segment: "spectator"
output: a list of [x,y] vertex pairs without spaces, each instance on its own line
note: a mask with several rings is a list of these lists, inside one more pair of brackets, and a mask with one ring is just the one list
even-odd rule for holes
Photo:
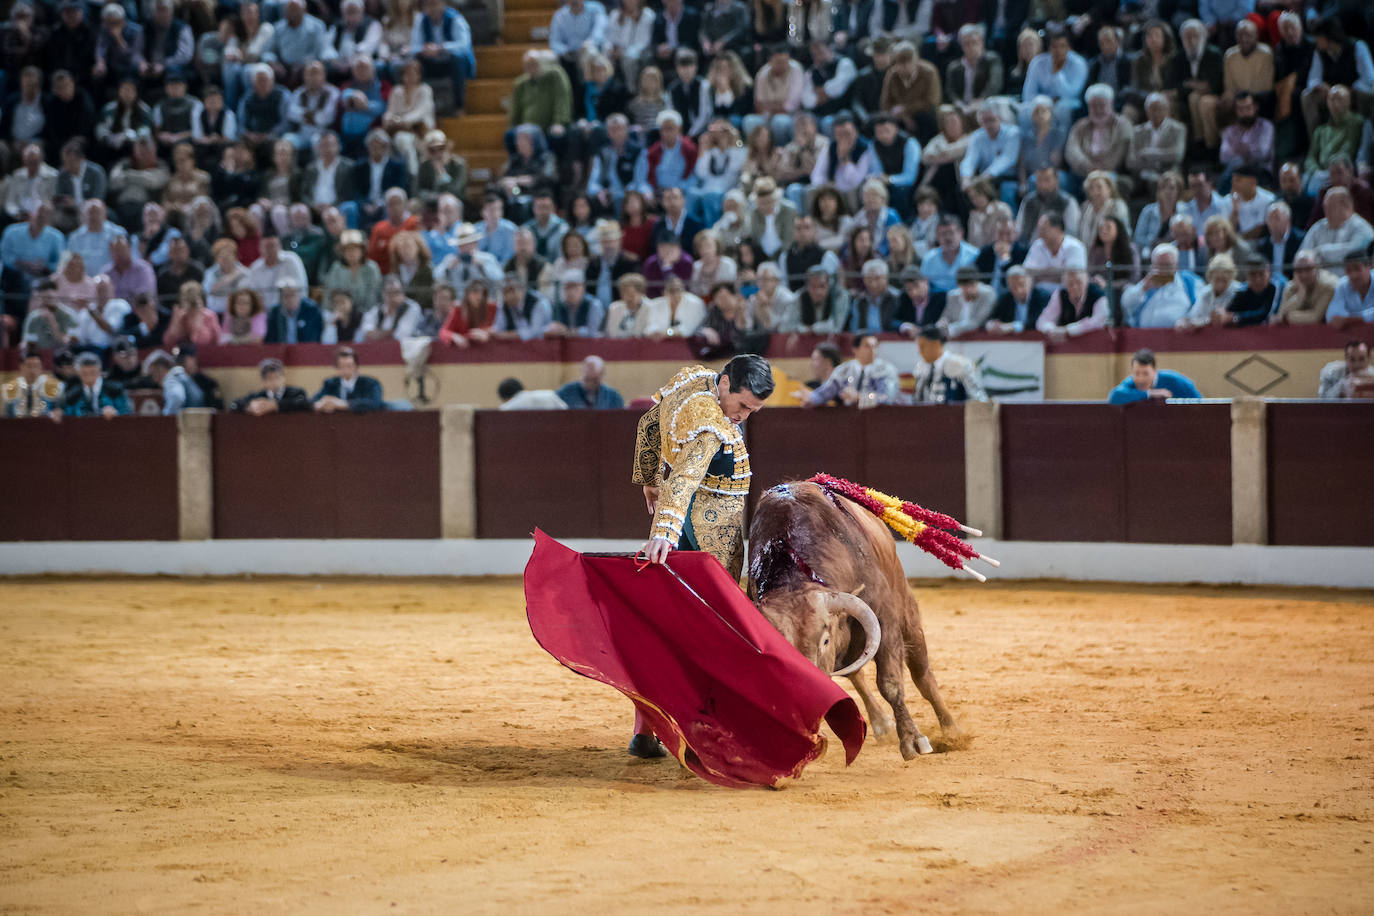
[[982,329],[991,317],[996,305],[996,295],[990,286],[980,282],[978,268],[971,266],[959,268],[956,274],[956,287],[947,294],[946,308],[940,322],[951,338]]
[[[255,289],[245,288],[235,292],[228,297],[225,316],[221,322],[222,332],[218,341],[221,345],[234,344],[263,344],[267,329],[267,316],[264,310],[262,298]],[[290,284],[292,281],[286,279],[285,283]],[[280,296],[285,290],[279,292]]]
[[[499,409],[504,410],[565,410],[569,407],[554,391],[546,389],[534,390],[527,390],[520,381],[514,378],[507,378],[498,385],[498,396],[502,402]],[[665,0],[665,4],[675,2],[681,5],[681,0]]]
[[56,284],[58,302],[70,308],[83,307],[76,304],[81,301],[93,299],[95,294],[94,280],[87,274],[82,257],[77,253],[68,251],[63,254],[59,262],[59,268],[51,277]]
[[761,332],[789,333],[796,330],[799,319],[797,297],[785,286],[781,269],[774,262],[763,262],[757,270],[758,289],[752,296],[749,304],[752,329]]
[[189,408],[203,408],[205,404],[204,393],[196,383],[186,372],[185,368],[176,364],[173,357],[163,350],[157,350],[146,359],[143,367],[144,371],[162,391],[163,397],[162,416],[174,416]]
[[[170,244],[172,240],[181,238],[181,232],[167,223],[165,210],[156,202],[149,202],[143,206],[142,231],[132,239],[136,256],[146,259],[156,269],[166,264],[170,256]],[[189,260],[189,246],[185,252]]]
[[690,284],[693,270],[693,259],[682,251],[681,240],[670,234],[661,234],[655,244],[656,253],[645,262],[643,271],[648,285],[649,295],[662,295],[666,278],[671,275],[676,276],[686,284]]
[[[245,94],[239,102],[236,119],[241,138],[259,161],[263,162],[270,158],[272,144],[285,135],[289,127],[290,96],[286,89],[277,83],[273,68],[266,63],[260,63],[248,71],[251,75],[251,91]],[[291,0],[293,5],[299,6],[301,0]]]
[[1316,198],[1303,190],[1301,170],[1296,163],[1286,162],[1279,169],[1279,197],[1292,208],[1294,225],[1310,227]]
[[625,83],[635,84],[642,59],[650,52],[657,15],[640,0],[623,0],[609,16],[606,33],[606,53],[617,68],[624,74]]
[[1083,243],[1067,234],[1063,217],[1055,212],[1048,212],[1038,218],[1037,237],[1030,247],[1023,264],[1035,280],[1037,285],[1048,293],[1053,292],[1057,287],[1062,273],[1069,269],[1087,269],[1087,252]]
[[311,401],[305,390],[285,383],[285,370],[280,360],[269,358],[260,363],[258,369],[263,389],[236,399],[230,408],[234,411],[259,416],[271,413],[305,412],[311,409]]
[[1110,216],[1100,222],[1088,251],[1087,264],[1093,275],[1094,282],[1103,287],[1110,287],[1118,297],[1126,286],[1139,280],[1140,270],[1139,256],[1130,242],[1125,225],[1118,217]]
[[993,221],[992,239],[981,248],[974,265],[998,295],[1006,291],[1005,278],[1010,267],[1022,265],[1029,249],[1018,240],[1014,221],[1005,212]]
[[1278,313],[1274,316],[1273,323],[1278,324],[1310,325],[1323,323],[1327,309],[1334,295],[1338,280],[1335,275],[1320,269],[1316,255],[1310,251],[1297,253],[1293,260],[1293,276],[1283,289]]
[[418,166],[416,192],[422,199],[431,200],[447,195],[460,201],[466,196],[468,181],[468,167],[464,158],[455,154],[448,136],[439,130],[429,130],[424,137],[424,148],[425,156]]
[[1065,152],[1065,158],[1071,170],[1077,175],[1085,179],[1094,172],[1118,173],[1125,163],[1133,135],[1131,126],[1127,119],[1113,110],[1114,93],[1110,88],[1099,83],[1086,89],[1085,96],[1088,111],[1087,115],[1074,123],[1068,135]]
[[107,419],[133,413],[122,384],[114,381],[107,381],[102,378],[100,358],[91,353],[82,353],[75,359],[79,384],[68,387],[62,405],[63,413],[74,417],[99,416]]
[[662,12],[654,19],[651,35],[651,47],[646,59],[665,67],[672,63],[679,47],[689,49],[700,46],[700,16],[695,8],[684,8],[683,0],[663,0]]
[[1236,230],[1246,239],[1259,239],[1266,234],[1266,220],[1270,206],[1277,201],[1276,195],[1259,187],[1259,170],[1252,166],[1240,166],[1233,176],[1233,190],[1231,196],[1232,211],[1230,221]]
[[935,113],[941,97],[941,80],[938,72],[933,65],[918,58],[916,45],[903,40],[894,47],[892,65],[884,77],[880,103],[882,109],[893,116],[902,128],[922,142],[927,141],[937,133]]
[[[57,175],[52,200],[54,208],[54,226],[69,234],[78,229],[84,217],[87,206],[93,202],[101,203],[102,221],[105,210],[103,199],[108,190],[108,178],[104,169],[86,158],[86,141],[80,137],[74,137],[61,146],[62,167]],[[105,259],[96,263],[103,263],[109,259],[106,252]]]
[[1191,134],[1195,142],[1200,142],[1209,150],[1217,149],[1219,142],[1217,115],[1219,97],[1224,89],[1224,62],[1220,51],[1207,41],[1207,28],[1200,20],[1191,19],[1184,22],[1180,28],[1182,52],[1175,56],[1173,72],[1170,81],[1191,118]]
[[78,301],[71,308],[77,319],[75,335],[81,344],[89,348],[104,350],[110,347],[123,325],[125,319],[132,311],[131,305],[125,300],[113,297],[111,285],[106,277],[100,276],[93,281],[93,295],[88,299]]
[[560,245],[561,249],[559,257],[553,262],[549,285],[545,286],[541,285],[541,292],[555,301],[559,298],[556,291],[559,280],[568,270],[576,270],[586,277],[586,272],[590,259],[590,248],[586,239],[577,231],[571,231],[563,235]]
[[529,341],[543,338],[552,321],[552,308],[546,299],[527,288],[525,277],[516,271],[505,275],[502,290],[502,302],[492,329],[493,336],[500,339]]
[[328,49],[326,27],[322,21],[307,13],[305,0],[286,0],[282,19],[277,22],[272,36],[262,51],[262,61],[270,66],[277,82],[293,87],[301,85],[306,65],[327,57]]
[[738,185],[743,171],[746,153],[738,133],[728,120],[719,118],[712,122],[708,130],[701,135],[698,141],[698,155],[694,169],[690,192],[691,205],[698,221],[705,225],[712,225],[721,217],[721,202],[725,193]]
[[418,146],[420,136],[435,128],[435,105],[432,90],[422,80],[422,69],[419,60],[412,59],[401,66],[399,83],[392,89],[382,121],[383,127],[392,134],[392,141],[396,150],[406,162],[409,175],[417,175],[419,170]]
[[162,346],[165,335],[170,325],[171,313],[169,309],[161,307],[153,296],[145,294],[134,300],[131,313],[125,315],[120,327],[121,340],[132,340],[134,346],[139,349],[148,349]]
[[157,291],[160,299],[169,299],[175,297],[184,282],[204,283],[205,277],[205,270],[190,258],[190,246],[185,239],[178,234],[167,242],[168,253],[167,261],[157,274]]
[[384,209],[381,219],[374,223],[371,230],[367,248],[367,256],[377,264],[382,273],[388,273],[391,269],[390,248],[393,237],[400,232],[417,232],[419,228],[419,219],[408,210],[408,199],[405,191],[397,186],[386,190]]
[[1251,326],[1268,323],[1271,314],[1276,312],[1280,304],[1280,287],[1273,284],[1269,263],[1260,258],[1254,257],[1244,265],[1247,284],[1236,295],[1217,320],[1219,324],[1227,326]]
[[777,181],[785,190],[786,197],[800,213],[803,209],[803,187],[811,178],[819,160],[825,155],[828,145],[827,139],[819,134],[814,116],[801,110],[793,120],[794,133],[792,141],[782,148]]
[[620,296],[607,309],[606,337],[619,339],[640,337],[644,336],[644,327],[648,317],[648,311],[645,307],[647,285],[644,278],[640,273],[631,273],[623,274],[615,284]]
[[362,158],[366,153],[366,143],[371,131],[375,128],[386,107],[386,95],[390,88],[377,74],[371,59],[360,57],[353,61],[353,78],[341,88],[341,104],[342,112],[339,124],[340,139],[343,152],[352,159]]
[[1151,254],[1150,270],[1143,279],[1126,290],[1122,298],[1122,306],[1128,326],[1142,328],[1173,328],[1191,309],[1195,301],[1196,287],[1194,275],[1178,270],[1178,250],[1172,244],[1162,244],[1155,247]]
[[557,389],[556,394],[571,408],[619,409],[625,407],[623,398],[619,392],[604,384],[605,362],[601,357],[592,355],[583,359],[580,379],[568,383]]
[[[1039,54],[1031,60],[1026,68],[1021,94],[1023,103],[1028,103],[1043,94],[1054,102],[1055,122],[1065,129],[1071,124],[1086,84],[1088,64],[1078,53],[1072,50],[1068,33],[1060,25],[1045,29],[1048,51]],[[1021,129],[1025,132],[1029,125],[1029,110],[1023,106]]]
[[687,291],[684,281],[676,275],[671,275],[665,280],[662,296],[650,300],[645,306],[647,312],[643,326],[643,336],[660,340],[666,337],[689,337],[694,336],[705,320],[707,312],[705,303],[698,297]]
[[1115,25],[1107,24],[1097,28],[1096,37],[1099,53],[1088,62],[1086,81],[1088,85],[1104,85],[1113,92],[1116,109],[1120,111],[1125,103],[1124,92],[1130,85],[1130,62],[1122,47],[1123,30]]
[[1229,202],[1214,193],[1214,183],[1206,165],[1195,165],[1189,169],[1188,178],[1191,199],[1185,202],[1180,209],[1191,217],[1192,224],[1196,227],[1202,227],[1214,216],[1230,217]]
[[[285,135],[295,150],[303,150],[315,146],[326,131],[330,129],[337,119],[340,99],[340,90],[326,81],[326,67],[320,60],[310,60],[304,67],[302,85],[290,94],[287,112],[289,132]],[[396,99],[396,89],[392,96]]]
[[1044,215],[1054,214],[1064,226],[1078,226],[1080,218],[1080,209],[1076,200],[1060,188],[1059,172],[1055,168],[1047,166],[1037,170],[1034,177],[1035,189],[1024,198],[1018,211],[1016,221],[1020,242],[1032,247],[1039,233],[1040,221]]
[[1026,191],[1031,178],[1042,168],[1054,169],[1057,174],[1064,168],[1064,149],[1068,128],[1057,125],[1054,118],[1053,102],[1046,96],[1038,96],[1031,103],[1030,128],[1022,133],[1017,172],[1019,181],[1018,196]]
[[1148,204],[1140,211],[1133,239],[1139,253],[1147,254],[1156,244],[1171,239],[1171,225],[1173,218],[1179,211],[1179,198],[1183,182],[1182,177],[1177,171],[1166,171],[1159,176],[1156,185],[1154,202]]
[[54,407],[58,405],[64,389],[58,380],[43,373],[42,353],[36,348],[25,348],[20,353],[19,376],[0,386],[0,404],[3,408],[3,416],[7,418],[35,417],[49,415]]
[[360,342],[360,331],[364,315],[356,306],[348,290],[339,289],[332,292],[328,301],[329,309],[322,314],[324,326],[320,342],[329,345],[344,343]]
[[124,8],[118,2],[110,2],[101,7],[101,28],[95,41],[95,62],[90,74],[94,79],[116,84],[137,78],[141,73],[145,62],[142,52],[144,44],[141,26],[127,21]]
[[488,282],[484,277],[474,277],[461,292],[461,299],[450,312],[438,334],[440,340],[451,346],[466,347],[473,343],[485,343],[490,339],[498,314],[497,305],[492,299]]
[[850,89],[857,76],[857,70],[852,59],[836,52],[832,43],[828,40],[813,37],[809,43],[811,64],[806,72],[803,88],[801,109],[826,119],[849,108]]
[[321,388],[313,397],[314,411],[329,413],[340,411],[349,411],[361,413],[384,409],[382,385],[373,377],[359,374],[359,365],[356,353],[351,347],[342,346],[335,352],[334,365],[337,375],[325,380]]
[[1132,373],[1121,382],[1109,395],[1109,403],[1120,405],[1156,400],[1167,400],[1171,398],[1198,399],[1201,395],[1196,387],[1190,380],[1178,373],[1157,368],[1155,355],[1151,350],[1141,349],[1135,353],[1132,359]]
[[1323,399],[1351,398],[1360,396],[1365,397],[1374,385],[1374,372],[1370,368],[1368,344],[1359,340],[1351,340],[1345,344],[1344,358],[1327,364],[1320,372],[1318,396]]
[[64,346],[75,346],[81,342],[76,333],[78,321],[76,315],[57,301],[55,282],[44,277],[34,285],[33,292],[29,299],[27,314],[24,318],[21,330],[21,343],[46,350]]
[[546,330],[545,336],[601,337],[605,321],[605,306],[586,293],[585,273],[571,268],[559,277],[559,296],[553,307],[552,313],[553,321]]
[[[278,304],[267,311],[261,332],[265,343],[272,344],[322,343],[324,328],[324,317],[318,305],[306,297],[302,288],[292,277],[283,277],[278,282]],[[260,297],[253,311],[254,316],[262,310]],[[257,294],[249,289],[235,294],[240,300],[246,293]]]
[[172,149],[173,169],[163,190],[162,203],[183,220],[190,215],[193,204],[199,199],[208,197],[212,188],[210,173],[196,167],[194,147],[188,142],[180,142]]
[[505,273],[518,272],[524,277],[526,285],[536,290],[551,289],[555,282],[550,263],[536,254],[534,235],[530,230],[522,228],[517,231],[514,241],[514,255],[504,266]]
[[958,36],[962,56],[946,65],[944,81],[945,97],[967,118],[972,118],[987,99],[1001,95],[1003,86],[1003,62],[996,52],[986,50],[984,25],[971,23],[959,27]]
[[1208,264],[1205,277],[1206,285],[1200,292],[1194,305],[1184,317],[1180,319],[1176,326],[1179,331],[1195,330],[1213,324],[1222,324],[1233,300],[1242,287],[1237,281],[1237,266],[1228,254],[1220,254],[1211,258]]
[[40,201],[30,212],[26,221],[15,223],[5,228],[0,237],[0,260],[6,274],[4,288],[6,292],[25,295],[34,280],[51,275],[58,267],[65,244],[60,232],[48,225],[51,209],[49,204]]
[[1004,199],[1015,197],[1013,188],[1007,185],[1016,183],[1016,169],[1020,152],[1020,133],[1015,127],[1002,125],[996,103],[985,101],[978,112],[980,128],[972,133],[968,149],[960,163],[959,169],[962,188],[966,191],[978,179],[990,180],[1001,192]]
[[1119,195],[1117,185],[1108,172],[1095,171],[1088,174],[1084,181],[1085,201],[1080,210],[1079,222],[1073,233],[1083,244],[1090,245],[1097,237],[1098,225],[1109,219],[1116,219],[1123,225],[1130,219],[1126,205]]
[[850,296],[823,266],[817,265],[808,269],[805,274],[805,282],[798,299],[799,331],[803,333],[824,334],[839,333],[849,325]]
[[979,369],[965,356],[948,351],[945,347],[948,337],[944,328],[938,325],[928,325],[921,328],[917,340],[919,357],[914,369],[915,386],[914,403],[960,403],[970,400],[983,401],[988,400],[982,385]]
[[1325,216],[1312,225],[1299,247],[1300,252],[1310,250],[1316,253],[1322,267],[1330,267],[1342,262],[1349,251],[1369,245],[1374,239],[1374,228],[1366,220],[1354,213],[1353,199],[1348,189],[1336,187],[1329,191],[1324,202]]
[[[1028,271],[1018,265],[1010,268],[1006,274],[1006,290],[999,298],[991,316],[983,328],[990,333],[1007,334],[1018,334],[1028,330],[1035,330],[1040,316],[1048,305],[1050,295],[1042,289],[1035,287]],[[1061,302],[1061,317],[1063,311]]]
[[1344,155],[1337,155],[1331,159],[1327,185],[1320,193],[1312,209],[1308,225],[1314,223],[1324,215],[1324,199],[1333,187],[1343,187],[1350,191],[1355,212],[1366,220],[1374,224],[1374,192],[1366,180],[1356,176],[1351,159]]
[[1200,275],[1204,272],[1209,256],[1207,250],[1201,245],[1197,228],[1194,224],[1191,216],[1184,211],[1176,214],[1170,223],[1170,234],[1171,242],[1179,252],[1178,266],[1180,270]]
[[[806,388],[813,391],[829,380],[835,369],[843,362],[839,349],[834,343],[824,342],[817,345],[811,353],[808,370],[811,377],[805,382]],[[826,402],[826,406],[833,406],[836,402],[832,399]]]
[[238,259],[237,246],[233,240],[228,238],[220,238],[213,244],[212,251],[215,262],[205,274],[203,280],[208,306],[212,311],[222,315],[227,313],[228,297],[239,289],[248,288],[251,282],[248,270]]
[[468,283],[483,279],[488,293],[499,286],[504,272],[493,256],[479,250],[480,237],[476,228],[464,222],[458,228],[454,240],[457,250],[438,265],[435,271],[436,278],[453,286],[461,298]]
[[1236,44],[1225,52],[1223,66],[1223,90],[1218,107],[1221,119],[1227,120],[1234,115],[1241,94],[1250,94],[1253,101],[1261,102],[1266,109],[1271,109],[1274,101],[1275,61],[1272,49],[1259,42],[1259,31],[1254,21],[1242,17],[1235,25]]
[[620,112],[609,116],[605,122],[607,141],[592,155],[587,192],[604,211],[615,212],[620,209],[627,191],[636,181],[636,169],[643,150],[639,140],[631,137],[628,119]]
[[225,148],[218,168],[212,173],[211,192],[214,202],[225,214],[225,224],[232,230],[232,214],[235,209],[240,211],[256,202],[257,193],[259,189],[259,176],[254,167],[253,153],[246,143],[236,142]]
[[889,285],[889,268],[885,261],[875,258],[865,262],[861,269],[861,285],[859,291],[851,299],[847,331],[856,334],[878,334],[887,331],[896,331],[899,325],[898,314],[901,296]]
[[200,284],[192,281],[183,285],[179,292],[177,301],[172,310],[171,319],[162,341],[165,347],[175,347],[187,342],[197,346],[216,346],[220,341],[222,330],[217,316],[206,307],[204,292]]
[[1329,120],[1312,130],[1311,143],[1305,162],[1307,192],[1315,195],[1327,184],[1332,161],[1337,156],[1344,156],[1352,159],[1357,155],[1364,122],[1362,117],[1351,110],[1351,92],[1346,86],[1337,85],[1332,87],[1327,96]]
[[[1350,40],[1338,15],[1329,15],[1318,22],[1314,30],[1316,44],[1301,101],[1301,105],[1309,133],[1315,137],[1321,111],[1330,108],[1330,95],[1334,86],[1348,86],[1360,94],[1362,102],[1367,103],[1370,95],[1374,93],[1374,61],[1367,43],[1361,39]],[[1361,110],[1367,110],[1367,104],[1361,104]]]
[[391,155],[391,139],[384,130],[374,129],[367,134],[367,157],[354,166],[353,187],[356,198],[339,206],[348,219],[350,227],[366,227],[365,231],[371,231],[373,225],[385,215],[389,206],[387,199],[392,191],[400,191],[403,211],[409,180],[404,161]]
[[[435,285],[435,280],[429,248],[419,233],[412,231],[402,231],[392,238],[389,252],[392,271],[402,279],[407,297],[416,301],[425,312],[432,308],[432,292]],[[472,253],[476,253],[476,233],[470,226],[464,224],[465,231],[472,240],[470,244]],[[490,264],[499,272],[493,259]]]
[[250,265],[248,286],[258,292],[267,308],[272,308],[279,303],[279,281],[285,278],[293,281],[297,287],[303,289],[309,285],[302,260],[295,253],[282,250],[279,237],[267,234],[261,241],[261,256]]
[[802,403],[803,407],[823,406],[837,399],[845,406],[863,409],[888,404],[896,404],[899,393],[899,379],[897,370],[891,363],[876,356],[878,340],[873,334],[856,333],[852,341],[854,358],[835,367],[826,380],[812,391]]
[[[69,74],[72,84],[89,85],[94,62],[96,47],[96,26],[87,23],[85,15],[85,4],[80,0],[64,0],[57,6],[59,19],[49,37],[47,65],[55,70],[53,87],[57,91],[57,73]],[[93,121],[87,120],[86,133]],[[71,136],[65,133],[58,136]]]
[[477,74],[469,25],[463,15],[442,0],[422,0],[422,14],[416,17],[412,33],[410,53],[420,59],[424,75],[427,80],[448,79],[452,87],[454,113],[461,114],[465,103],[465,82]]
[[932,289],[937,292],[946,292],[955,286],[955,275],[959,268],[972,265],[978,257],[979,250],[963,240],[963,230],[958,219],[949,215],[941,217],[937,230],[938,247],[927,253],[922,260],[921,272],[930,283]]
[[514,223],[504,218],[504,204],[499,195],[488,193],[484,201],[482,211],[482,222],[476,225],[480,238],[478,245],[479,250],[490,255],[503,265],[514,256],[517,228]]
[[415,336],[423,317],[422,311],[417,303],[405,296],[404,286],[399,277],[389,274],[382,282],[382,301],[366,310],[359,331],[362,341],[405,340]]
[[1331,301],[1326,311],[1325,322],[1339,328],[1343,328],[1355,324],[1374,321],[1374,289],[1371,285],[1370,255],[1366,247],[1354,247],[1347,252],[1344,259],[1345,276],[1337,284]]
[[639,273],[640,262],[622,249],[622,233],[618,224],[610,220],[598,222],[596,231],[599,242],[599,255],[588,262],[586,272],[589,286],[598,301],[610,302],[615,299],[614,292],[620,279],[629,273]]
[[[803,92],[806,86],[806,76],[801,64],[791,58],[786,45],[774,45],[769,51],[767,63],[759,70],[754,79],[754,113],[743,118],[742,129],[747,136],[759,125],[769,126],[777,146],[783,146],[790,142],[792,135],[792,117],[801,108]],[[936,93],[938,98],[938,76]]]
[[381,23],[367,14],[363,0],[344,0],[340,6],[341,18],[328,29],[326,36],[326,49],[323,59],[327,62],[328,76],[336,83],[344,81],[351,75],[351,63],[356,57],[376,58],[381,50],[383,31]]
[[4,211],[9,220],[17,222],[27,220],[29,215],[41,202],[52,201],[57,187],[58,171],[43,161],[43,148],[41,142],[29,142],[24,145],[22,153],[22,165],[10,174],[5,183]]
[[1259,107],[1254,94],[1242,91],[1235,95],[1235,121],[1222,132],[1220,160],[1229,174],[1244,166],[1254,167],[1263,177],[1272,174],[1275,151],[1275,131],[1273,122],[1258,116]]
[[[117,381],[128,389],[146,388],[151,387],[152,380],[146,376],[139,358],[139,353],[132,339],[127,337],[116,337],[110,352],[110,365],[104,377],[109,380]],[[160,338],[152,347],[160,346]]]
[[[1167,96],[1162,92],[1152,92],[1145,100],[1146,121],[1133,129],[1126,159],[1127,169],[1149,185],[1159,181],[1162,174],[1181,168],[1185,152],[1187,131],[1183,124],[1169,116],[1169,104]],[[1239,136],[1233,133],[1234,124],[1228,131],[1223,142],[1223,162],[1226,161],[1227,139]]]

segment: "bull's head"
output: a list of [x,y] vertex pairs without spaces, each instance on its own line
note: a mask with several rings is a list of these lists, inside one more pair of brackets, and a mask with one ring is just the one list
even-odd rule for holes
[[[878,618],[867,604],[854,595],[821,588],[808,588],[800,590],[777,590],[768,593],[758,604],[761,613],[788,641],[821,670],[839,676],[852,674],[872,659],[878,650],[881,633]],[[863,628],[866,635],[864,649],[856,659],[840,670],[834,670],[837,659],[843,659],[848,655],[851,618]]]

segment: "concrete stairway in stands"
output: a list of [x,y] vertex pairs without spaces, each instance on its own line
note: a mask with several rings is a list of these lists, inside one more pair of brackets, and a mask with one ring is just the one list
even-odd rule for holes
[[507,158],[502,138],[509,125],[508,112],[513,82],[522,72],[522,58],[527,49],[547,47],[548,28],[559,0],[506,0],[500,43],[476,47],[477,77],[467,84],[465,114],[461,117],[441,119],[440,126],[453,142],[454,148],[467,162],[470,174],[466,218],[472,220],[479,218],[480,203],[488,181],[495,178]]

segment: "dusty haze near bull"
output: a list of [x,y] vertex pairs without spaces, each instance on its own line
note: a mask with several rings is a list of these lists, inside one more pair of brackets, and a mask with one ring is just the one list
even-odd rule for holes
[[[524,625],[518,582],[269,581],[0,583],[0,776],[0,909],[28,912],[382,912],[600,912],[786,912],[803,903],[836,912],[1232,912],[1368,912],[1374,908],[1374,735],[1374,594],[999,584],[920,586],[923,618],[946,697],[972,741],[965,749],[902,763],[892,745],[868,747],[849,771],[834,751],[785,791],[726,791],[680,775],[672,761],[632,762],[623,753],[626,704],[615,692],[569,673],[537,648]],[[924,731],[935,729],[934,715],[913,691],[907,702]]]

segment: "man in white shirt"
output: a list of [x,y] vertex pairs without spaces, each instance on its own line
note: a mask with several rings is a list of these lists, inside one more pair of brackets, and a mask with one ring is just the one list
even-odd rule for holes
[[81,255],[88,275],[112,261],[110,246],[116,238],[127,238],[127,231],[107,219],[107,209],[105,203],[98,199],[91,199],[84,202],[83,208],[84,224],[66,237],[66,249]]
[[351,161],[340,156],[340,141],[334,131],[324,130],[319,132],[314,142],[315,156],[305,170],[302,191],[305,196],[305,202],[317,213],[344,202],[351,191],[351,175],[354,165]]
[[947,304],[940,321],[946,328],[950,338],[981,329],[991,317],[996,304],[996,295],[993,289],[980,281],[980,271],[974,265],[958,268],[956,289],[948,293]]
[[406,340],[416,335],[423,317],[421,308],[417,303],[406,297],[403,283],[398,276],[389,273],[383,281],[383,301],[369,309],[365,314],[359,329],[360,338],[365,341],[392,340]]
[[462,223],[455,228],[452,236],[456,251],[443,259],[434,272],[437,281],[451,283],[461,300],[469,282],[475,277],[486,278],[489,290],[501,289],[504,278],[502,267],[493,256],[478,249],[482,236],[472,224]]
[[353,60],[360,55],[369,58],[375,58],[383,38],[383,30],[380,22],[366,15],[363,0],[344,0],[341,6],[342,20],[328,30],[326,41],[328,46],[325,57],[332,75],[340,82],[349,78]]
[[6,183],[5,211],[12,221],[25,221],[40,202],[52,200],[56,190],[58,171],[43,161],[43,146],[35,141],[24,145],[21,166],[10,175]]
[[308,288],[308,282],[303,262],[294,252],[282,251],[279,238],[273,233],[262,237],[260,248],[261,256],[249,267],[249,284],[262,298],[265,308],[270,309],[278,305],[280,301],[278,281],[285,278],[293,279],[300,289]]
[[1269,207],[1277,198],[1275,194],[1258,186],[1260,172],[1257,167],[1246,165],[1237,168],[1233,174],[1232,185],[1233,190],[1230,196],[1232,222],[1244,238],[1252,240],[1262,237],[1266,232],[1265,220]]
[[1072,269],[1087,269],[1087,253],[1083,243],[1067,234],[1064,217],[1058,213],[1050,212],[1041,216],[1037,225],[1037,237],[1029,249],[1023,264],[1035,280],[1037,287],[1051,293],[1056,289],[1065,270]]
[[122,298],[113,298],[112,284],[106,275],[95,276],[95,300],[74,303],[77,320],[75,332],[82,344],[104,349],[111,345],[126,316],[132,312],[132,305]]
[[1353,198],[1348,188],[1333,185],[1327,192],[1324,201],[1325,216],[1310,228],[1299,250],[1316,252],[1322,267],[1330,267],[1342,263],[1347,253],[1352,249],[1367,246],[1374,240],[1374,229],[1365,219],[1354,212]]
[[507,378],[498,385],[498,396],[502,402],[499,409],[504,410],[565,410],[569,407],[554,391],[546,389],[534,390],[527,390],[519,380],[514,378]]
[[1122,306],[1129,326],[1143,328],[1173,328],[1188,312],[1194,303],[1194,287],[1187,280],[1194,275],[1178,270],[1178,250],[1171,244],[1165,243],[1155,247],[1151,255],[1151,267],[1146,277],[1125,290],[1122,297]]

